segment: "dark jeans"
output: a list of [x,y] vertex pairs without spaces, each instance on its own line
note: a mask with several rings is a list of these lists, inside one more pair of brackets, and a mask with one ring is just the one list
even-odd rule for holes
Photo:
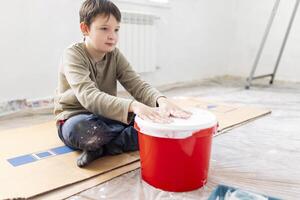
[[134,129],[132,121],[129,125],[127,125],[121,122],[109,119],[99,115],[91,114],[80,114],[73,116],[60,125],[58,125],[58,133],[61,140],[68,146],[74,149],[79,150],[96,151],[103,147],[104,155],[112,155],[119,154],[124,152],[138,150],[138,144],[137,131]]

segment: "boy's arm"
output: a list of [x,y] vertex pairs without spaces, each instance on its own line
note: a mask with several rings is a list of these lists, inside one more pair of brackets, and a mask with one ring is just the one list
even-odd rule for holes
[[134,71],[127,60],[121,52],[117,49],[116,51],[117,67],[117,77],[119,81],[124,87],[136,100],[145,104],[152,107],[156,107],[157,105],[157,101],[159,97],[164,97],[164,95],[147,83],[141,79],[139,75]]
[[66,49],[63,59],[63,69],[67,80],[71,88],[79,102],[84,108],[93,113],[101,115],[108,118],[123,122],[124,123],[128,123],[128,113],[129,107],[132,101],[128,99],[120,98],[110,95],[99,90],[96,86],[95,82],[92,81],[90,77],[90,72],[84,60],[80,54],[73,49]]

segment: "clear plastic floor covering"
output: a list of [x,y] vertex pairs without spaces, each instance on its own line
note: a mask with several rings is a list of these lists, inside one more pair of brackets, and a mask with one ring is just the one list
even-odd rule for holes
[[179,88],[167,91],[164,93],[170,96],[182,96],[186,95],[203,97],[227,103],[242,104],[271,109],[272,114],[256,120],[236,128],[214,138],[213,142],[209,175],[207,184],[200,189],[190,192],[177,193],[171,192],[167,192],[154,188],[141,180],[140,169],[123,175],[112,180],[78,194],[69,198],[73,200],[86,199],[123,199],[140,200],[144,199],[155,200],[176,200],[182,200],[207,199],[214,188],[219,184],[223,184],[274,197],[285,199],[300,199],[300,89],[300,83],[295,83],[275,82],[275,85],[270,86],[265,83],[253,86],[250,90],[244,90],[242,80],[230,79],[223,80],[213,80],[205,82],[199,85],[190,86],[189,88]]
[[[300,83],[292,83],[275,81],[274,85],[268,86],[268,80],[262,80],[249,90],[244,90],[244,80],[224,77],[221,79],[213,79],[192,85],[165,90],[164,93],[168,96],[197,96],[227,103],[242,104],[271,109],[273,113],[231,130],[214,138],[213,142],[208,183],[200,189],[190,192],[179,193],[167,192],[154,188],[141,180],[140,174],[140,170],[136,170],[123,175],[112,180],[82,192],[69,198],[69,200],[92,200],[96,199],[121,200],[192,200],[207,199],[211,192],[218,184],[222,184],[264,194],[270,196],[285,199],[300,199]],[[32,116],[23,117],[16,121],[12,120],[0,121],[1,126],[9,128],[16,124],[27,124],[35,119],[36,123],[54,118],[49,113],[48,116],[44,115],[34,117]]]

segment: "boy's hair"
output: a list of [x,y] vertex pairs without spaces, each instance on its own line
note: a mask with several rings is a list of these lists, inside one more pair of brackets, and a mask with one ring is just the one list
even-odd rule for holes
[[82,5],[80,9],[79,16],[80,14],[80,23],[83,22],[87,25],[90,26],[92,22],[97,15],[103,15],[107,17],[109,17],[111,13],[116,19],[119,23],[121,20],[121,13],[117,6],[109,0],[85,0]]

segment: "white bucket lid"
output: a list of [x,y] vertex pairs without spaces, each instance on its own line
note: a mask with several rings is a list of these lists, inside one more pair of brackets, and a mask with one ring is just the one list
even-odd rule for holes
[[217,124],[217,120],[215,115],[210,112],[206,110],[195,108],[191,108],[193,109],[188,109],[192,114],[190,118],[186,119],[177,118],[173,118],[174,122],[166,124],[156,123],[150,121],[146,121],[142,119],[138,116],[135,117],[135,121],[143,134],[146,134],[152,136],[166,138],[183,138],[190,137],[196,131],[202,130],[213,127]]

